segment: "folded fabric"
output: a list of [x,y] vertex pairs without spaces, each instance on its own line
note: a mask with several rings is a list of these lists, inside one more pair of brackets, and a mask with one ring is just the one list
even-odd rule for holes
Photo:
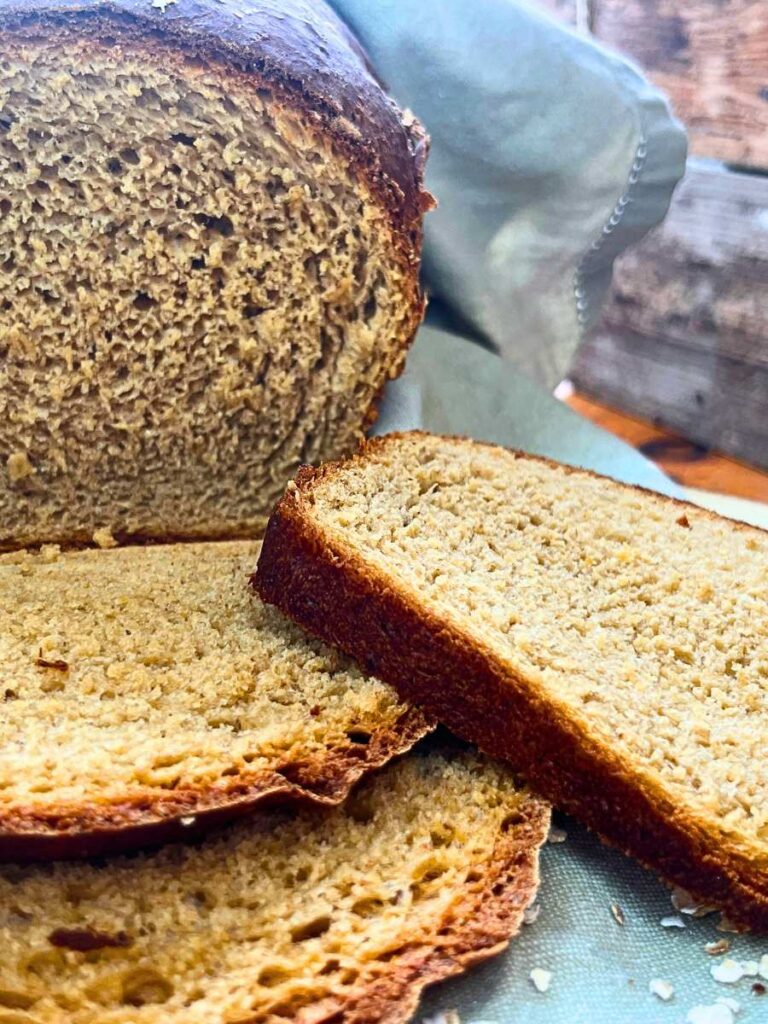
[[331,2],[363,41],[379,73],[399,101],[412,107],[428,129],[433,143],[426,182],[441,204],[426,222],[425,270],[430,290],[529,374],[551,388],[560,380],[585,328],[594,322],[607,288],[614,257],[662,218],[685,164],[686,136],[663,97],[627,62],[532,9],[502,0],[335,0]]

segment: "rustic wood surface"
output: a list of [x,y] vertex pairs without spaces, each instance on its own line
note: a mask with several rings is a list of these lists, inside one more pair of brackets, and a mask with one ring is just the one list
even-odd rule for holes
[[726,171],[717,164],[691,161],[684,179],[676,191],[668,216],[660,228],[617,260],[612,298],[603,317],[607,324],[667,340],[762,367],[768,367],[768,177]]
[[540,5],[568,24],[589,27],[598,40],[634,59],[670,97],[675,111],[689,130],[691,153],[740,165],[768,169],[768,0],[581,0],[538,0]]
[[601,329],[579,348],[571,370],[571,376],[578,388],[591,397],[647,419],[664,424],[705,447],[715,447],[751,463],[768,468],[768,372],[740,363],[618,328]]
[[658,427],[648,421],[633,417],[591,400],[578,392],[565,399],[570,406],[588,419],[626,441],[649,458],[681,485],[768,503],[768,473],[696,444],[667,429]]
[[691,152],[742,165],[768,168],[768,2],[761,0],[592,0],[592,30],[599,40],[633,57],[671,98],[676,112],[689,129]]
[[664,224],[616,262],[613,291],[600,326],[578,351],[570,374],[580,391],[606,403],[667,425],[702,445],[716,447],[752,463],[768,467],[768,178],[725,171],[716,165],[691,165]]

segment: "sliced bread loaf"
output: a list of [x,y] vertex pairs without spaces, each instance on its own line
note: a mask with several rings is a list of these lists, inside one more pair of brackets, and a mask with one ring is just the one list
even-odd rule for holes
[[371,441],[348,462],[302,471],[280,504],[269,526],[255,581],[259,593],[316,634],[345,650],[464,737],[515,764],[551,801],[568,809],[605,837],[705,900],[725,907],[738,920],[768,928],[768,534],[688,505],[546,460],[460,439],[411,434]]
[[212,543],[58,553],[0,555],[0,858],[70,856],[127,847],[194,831],[214,819],[244,812],[260,801],[302,798],[329,804],[339,802],[362,773],[410,747],[429,727],[424,715],[401,702],[392,688],[360,672],[349,660],[312,639],[254,596],[247,583],[259,550],[255,542]]
[[54,866],[0,867],[0,1019],[17,1024],[208,1024],[278,1022],[369,1024],[405,1022],[414,1010],[423,988],[501,950],[518,929],[538,883],[538,851],[548,828],[548,808],[516,785],[509,771],[470,753],[447,759],[435,751],[410,754],[363,783],[344,806],[331,810],[304,810],[292,817],[256,816],[194,846],[187,844],[103,863],[73,863]]
[[0,0],[0,262],[3,285],[0,306],[0,546],[130,536],[207,539],[254,535],[299,462],[330,457],[356,447],[386,380],[399,372],[423,308],[418,282],[422,213],[430,201],[420,184],[426,144],[418,123],[398,111],[368,69],[361,49],[323,0],[25,0]]

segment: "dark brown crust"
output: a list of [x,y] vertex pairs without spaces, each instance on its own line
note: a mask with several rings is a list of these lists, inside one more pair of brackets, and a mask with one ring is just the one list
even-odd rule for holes
[[[569,718],[556,712],[524,679],[512,674],[490,649],[449,622],[424,609],[375,568],[365,563],[352,549],[325,537],[312,520],[312,490],[316,483],[346,464],[334,463],[317,470],[303,468],[270,520],[253,584],[263,599],[277,606],[311,632],[355,657],[365,668],[396,687],[403,697],[422,705],[457,733],[488,753],[511,761],[548,800],[574,814],[608,841],[704,901],[725,908],[732,920],[760,929],[768,929],[768,876],[747,855],[724,846],[663,793],[646,790],[614,751],[594,741]],[[365,444],[353,459],[364,459],[380,446],[394,444],[402,435],[390,435]],[[654,494],[654,498],[699,515],[712,515],[684,502]],[[733,529],[764,532],[735,522]],[[518,452],[520,458],[538,458]],[[570,473],[588,473],[568,467]]]
[[373,192],[380,196],[401,233],[415,232],[411,254],[417,263],[421,216],[433,201],[423,187],[423,169],[426,156],[426,136],[417,121],[402,114],[372,75],[362,47],[323,0],[210,0],[169,0],[155,5],[147,0],[0,0],[0,32],[28,38],[55,30],[104,39],[126,39],[146,46],[165,45],[207,62],[212,60],[254,79],[254,84],[275,88],[294,106],[300,109],[358,163]]
[[341,804],[358,779],[409,749],[433,727],[426,715],[411,707],[391,727],[378,730],[366,745],[352,743],[325,751],[323,755],[278,765],[273,769],[226,779],[213,787],[147,793],[132,800],[95,804],[71,804],[42,808],[40,804],[0,811],[0,860],[23,861],[66,859],[106,855],[197,837],[214,827],[274,804],[305,803],[328,806]]

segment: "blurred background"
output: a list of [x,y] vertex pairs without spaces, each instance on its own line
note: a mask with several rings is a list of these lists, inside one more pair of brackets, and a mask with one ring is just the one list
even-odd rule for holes
[[768,2],[758,0],[539,0],[539,5],[577,31],[631,57],[669,97],[690,138],[687,169],[663,224],[617,259],[610,296],[599,323],[581,345],[557,394],[586,416],[628,440],[686,485],[768,503]]

